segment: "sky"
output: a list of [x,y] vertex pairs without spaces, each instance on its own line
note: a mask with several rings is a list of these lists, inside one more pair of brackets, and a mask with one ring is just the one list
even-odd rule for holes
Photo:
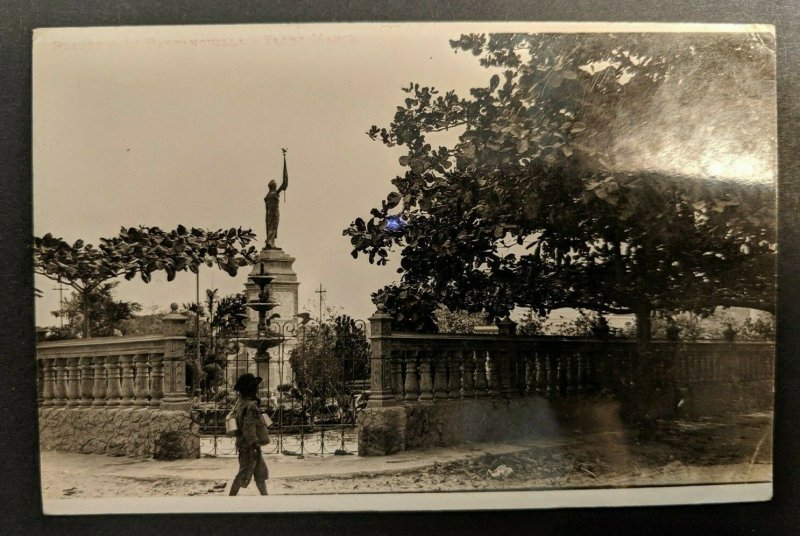
[[[264,197],[269,179],[281,180],[281,147],[288,147],[289,186],[282,207],[277,245],[296,258],[294,266],[300,282],[299,310],[316,311],[319,284],[326,290],[324,304],[365,319],[374,311],[369,294],[398,278],[396,260],[381,268],[350,256],[351,246],[341,232],[354,218],[366,216],[391,189],[390,180],[404,171],[397,161],[404,151],[370,140],[365,133],[372,125],[387,126],[405,95],[400,88],[412,81],[466,94],[470,87],[486,85],[491,75],[470,53],[455,53],[447,41],[469,31],[609,31],[609,26],[543,26],[539,24],[382,24],[259,25],[48,29],[34,35],[33,98],[34,232],[38,237],[48,232],[72,242],[80,238],[95,244],[100,237],[116,235],[121,227],[144,225],[173,229],[179,224],[210,229],[241,227],[255,230],[260,248],[264,235]],[[185,272],[169,283],[158,273],[150,283],[121,280],[116,296],[141,303],[145,312],[195,300],[195,275]],[[59,296],[55,282],[36,276],[36,286],[45,293],[37,302],[37,325],[54,325]],[[222,295],[242,291],[248,270],[233,278],[218,269],[201,269],[200,289],[217,288]],[[648,26],[650,30],[664,31],[670,28]]]

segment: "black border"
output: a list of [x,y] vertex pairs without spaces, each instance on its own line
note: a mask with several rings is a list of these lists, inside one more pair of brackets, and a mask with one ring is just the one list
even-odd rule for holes
[[[798,133],[800,129],[800,61],[800,10],[795,0],[665,0],[649,3],[633,0],[490,0],[446,1],[398,0],[394,2],[357,0],[330,1],[186,0],[1,0],[0,9],[0,207],[0,354],[3,366],[0,371],[0,526],[5,534],[173,534],[246,533],[327,534],[492,534],[500,531],[510,534],[666,534],[702,532],[736,534],[793,534],[800,525],[798,486],[799,407],[800,343],[796,326],[800,326],[800,287],[796,275],[800,260],[800,167]],[[66,26],[375,21],[452,20],[505,20],[774,23],[778,37],[779,221],[780,234],[774,500],[764,503],[698,506],[429,513],[386,513],[188,515],[42,516],[36,430],[34,341],[33,284],[29,246],[32,226],[31,157],[31,37],[33,28]]]

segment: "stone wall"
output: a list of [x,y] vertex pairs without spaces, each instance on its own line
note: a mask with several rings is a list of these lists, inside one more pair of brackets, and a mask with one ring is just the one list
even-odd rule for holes
[[83,453],[103,454],[115,456],[148,457],[163,459],[197,458],[201,453],[197,426],[192,422],[188,411],[171,411],[143,408],[56,408],[39,408],[40,449]]
[[520,438],[534,438],[557,437],[559,428],[555,415],[547,400],[539,397],[505,399],[467,399],[446,401],[433,404],[415,403],[379,408],[366,408],[359,416],[359,455],[384,455],[404,450],[453,445],[466,442],[489,442]]

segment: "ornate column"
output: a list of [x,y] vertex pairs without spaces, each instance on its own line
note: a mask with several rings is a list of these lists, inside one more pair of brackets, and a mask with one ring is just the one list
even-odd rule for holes
[[535,391],[540,394],[545,393],[547,389],[546,362],[546,354],[541,350],[537,350],[535,356]]
[[171,337],[164,342],[164,351],[162,359],[163,371],[163,388],[164,394],[158,407],[169,410],[188,410],[191,405],[185,389],[185,356],[184,358],[186,325],[188,318],[177,312],[178,305],[174,302],[171,306],[171,312],[162,319],[165,334]]
[[191,404],[186,392],[185,385],[185,360],[184,355],[185,341],[185,337],[174,337],[166,340],[163,362],[164,378],[164,395],[160,405],[161,409],[180,410],[188,410]]
[[433,363],[434,367],[433,374],[433,397],[436,399],[444,399],[448,398],[447,365],[448,357],[448,353],[441,352],[436,354]]
[[72,357],[67,359],[67,369],[66,373],[67,377],[67,406],[74,407],[80,405],[80,380],[79,357]]
[[392,317],[380,308],[369,318],[370,326],[370,335],[371,355],[370,366],[371,370],[370,383],[371,394],[368,403],[368,407],[382,407],[396,404],[395,395],[392,391],[391,338],[392,330],[391,326]]
[[93,406],[103,406],[108,404],[107,395],[107,381],[106,358],[105,356],[98,356],[93,358],[94,379],[93,384]]
[[133,386],[134,374],[133,363],[134,355],[130,354],[126,354],[119,356],[119,364],[121,380],[120,391],[120,405],[134,405],[134,384]]
[[405,394],[404,399],[407,401],[414,401],[418,400],[418,396],[419,383],[417,377],[417,356],[418,352],[414,351],[405,352],[406,370],[404,389]]
[[455,351],[449,351],[447,355],[448,381],[447,386],[448,398],[453,399],[460,398],[462,385],[461,378],[461,369],[459,356],[459,352]]
[[55,382],[56,405],[61,406],[67,404],[67,379],[66,360],[62,358],[57,358],[55,361],[56,383]]
[[475,351],[475,389],[477,397],[486,397],[488,384],[487,379],[487,359],[485,351]]
[[402,351],[392,351],[391,365],[392,387],[395,400],[398,401],[403,399],[404,392],[403,387],[403,361],[404,357]]
[[149,404],[151,408],[160,406],[164,393],[164,378],[163,355],[158,353],[152,353],[150,356],[150,366],[151,370],[150,375],[151,379],[150,396]]
[[134,359],[135,365],[134,396],[135,397],[134,404],[138,406],[148,406],[149,404],[148,396],[149,392],[148,385],[148,353],[140,353],[135,355]]
[[55,371],[53,367],[54,361],[52,358],[42,358],[41,360],[43,367],[43,397],[42,406],[51,406],[55,405]]
[[420,390],[419,401],[429,401],[433,400],[433,386],[431,360],[431,351],[425,351],[420,352],[420,366],[419,370],[420,380],[419,384]]
[[462,359],[462,364],[461,368],[463,381],[462,386],[462,396],[466,398],[473,398],[475,395],[475,361],[474,352],[471,350],[467,350],[463,352]]
[[107,402],[108,406],[121,405],[122,401],[120,370],[120,356],[109,356],[106,358],[107,380],[107,389],[106,394]]
[[94,377],[94,369],[92,363],[93,357],[85,356],[80,358],[80,368],[81,372],[80,391],[81,396],[80,403],[81,406],[91,406],[92,404]]
[[491,352],[487,352],[487,376],[488,390],[487,395],[492,398],[496,398],[500,391],[498,372],[498,356],[499,352],[493,351]]

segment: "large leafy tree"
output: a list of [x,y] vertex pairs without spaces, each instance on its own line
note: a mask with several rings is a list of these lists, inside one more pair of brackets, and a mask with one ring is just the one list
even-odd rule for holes
[[[636,313],[639,339],[650,339],[650,318],[654,310],[708,312],[716,306],[744,306],[767,310],[774,309],[775,200],[773,183],[756,176],[744,181],[686,176],[666,167],[633,162],[620,147],[637,118],[650,117],[663,102],[656,95],[679,96],[683,107],[699,107],[710,99],[749,99],[757,104],[743,110],[744,117],[764,122],[764,97],[774,82],[773,38],[759,34],[689,35],[549,35],[505,34],[463,36],[451,46],[477,55],[484,66],[495,71],[486,87],[472,89],[468,98],[411,83],[404,91],[409,94],[388,128],[372,127],[368,134],[389,146],[404,146],[408,151],[399,161],[408,171],[391,181],[396,189],[366,219],[358,218],[343,232],[351,238],[354,257],[365,253],[371,262],[385,265],[391,249],[400,248],[402,281],[375,292],[372,300],[395,316],[398,328],[436,330],[433,314],[437,305],[473,312],[484,311],[494,318],[506,316],[516,306],[530,307],[540,315],[560,307],[584,308],[604,313]],[[727,130],[725,151],[745,151],[748,144],[771,143],[747,135],[748,125],[731,125],[730,114],[721,113],[720,126]],[[459,134],[456,144],[433,148],[427,137],[454,128]],[[706,124],[717,121],[712,111]]]
[[[89,296],[102,285],[121,276],[130,280],[139,275],[143,281],[150,282],[153,272],[164,271],[169,281],[173,280],[178,272],[187,270],[196,273],[201,265],[216,266],[232,276],[236,275],[238,268],[252,263],[256,252],[255,247],[247,245],[256,237],[252,231],[239,228],[212,231],[194,228],[188,229],[180,224],[175,230],[165,231],[157,227],[122,228],[118,236],[101,238],[97,247],[79,240],[71,244],[48,233],[42,237],[34,237],[33,248],[35,273],[70,286],[83,296]],[[84,298],[83,303],[87,305],[84,311],[83,337],[90,337],[89,300]]]
[[302,390],[307,390],[316,396],[336,396],[340,398],[339,402],[343,403],[345,396],[349,395],[349,385],[354,380],[364,379],[369,373],[369,346],[364,327],[347,315],[339,315],[325,322],[301,327],[297,344],[290,353],[290,361],[296,385]]
[[51,312],[55,317],[66,320],[65,328],[56,330],[57,338],[73,338],[82,333],[84,322],[84,316],[86,311],[90,320],[90,331],[98,336],[113,336],[115,332],[123,330],[125,321],[132,318],[135,314],[141,310],[141,305],[137,302],[118,300],[114,297],[114,289],[119,282],[106,282],[95,288],[89,293],[81,293],[73,292],[69,299],[65,300],[62,307],[57,311]]

